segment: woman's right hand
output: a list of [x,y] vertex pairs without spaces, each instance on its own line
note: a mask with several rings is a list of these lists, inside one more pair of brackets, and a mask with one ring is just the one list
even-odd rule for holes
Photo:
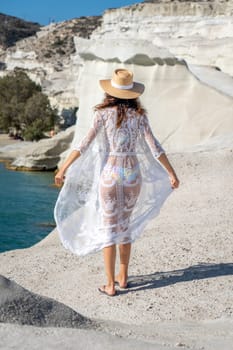
[[55,185],[60,187],[60,185],[61,187],[63,183],[65,178],[64,171],[60,170],[59,170],[55,176]]
[[176,172],[173,172],[169,174],[169,177],[171,185],[172,188],[175,189],[179,187],[179,180],[176,174],[174,173]]
[[69,167],[81,154],[79,150],[73,150],[67,159],[62,166],[58,171],[55,176],[55,183],[57,186],[61,186],[63,183],[65,179],[65,173],[66,171]]

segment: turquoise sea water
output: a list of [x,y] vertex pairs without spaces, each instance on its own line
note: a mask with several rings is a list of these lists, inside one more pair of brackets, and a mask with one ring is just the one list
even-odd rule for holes
[[55,203],[59,190],[52,186],[54,173],[30,172],[22,172],[12,171],[5,169],[4,164],[0,163],[0,252],[14,249],[30,247],[39,241],[52,231],[55,226],[53,215],[53,211]]

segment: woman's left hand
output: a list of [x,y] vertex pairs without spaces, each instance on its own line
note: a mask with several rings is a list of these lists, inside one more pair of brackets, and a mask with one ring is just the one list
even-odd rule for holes
[[60,170],[60,172],[59,170],[55,176],[55,185],[57,186],[61,186],[63,183],[65,178],[64,173],[64,172]]

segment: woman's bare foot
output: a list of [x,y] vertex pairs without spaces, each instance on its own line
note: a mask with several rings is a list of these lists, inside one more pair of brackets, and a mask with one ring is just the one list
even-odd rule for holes
[[124,289],[128,288],[127,277],[122,277],[119,275],[118,274],[115,278],[115,283],[117,283],[118,284],[120,288]]
[[107,295],[108,296],[115,296],[116,294],[115,286],[112,286],[104,285],[98,288],[99,292],[100,292]]

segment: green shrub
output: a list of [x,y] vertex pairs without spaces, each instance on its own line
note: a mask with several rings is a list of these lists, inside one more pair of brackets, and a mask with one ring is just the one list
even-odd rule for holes
[[51,107],[48,97],[41,92],[41,87],[33,82],[24,72],[18,70],[13,73],[0,79],[0,129],[8,132],[10,128],[15,128],[27,140],[38,140],[43,138],[44,132],[49,131],[52,127],[53,129],[57,119],[57,111]]

